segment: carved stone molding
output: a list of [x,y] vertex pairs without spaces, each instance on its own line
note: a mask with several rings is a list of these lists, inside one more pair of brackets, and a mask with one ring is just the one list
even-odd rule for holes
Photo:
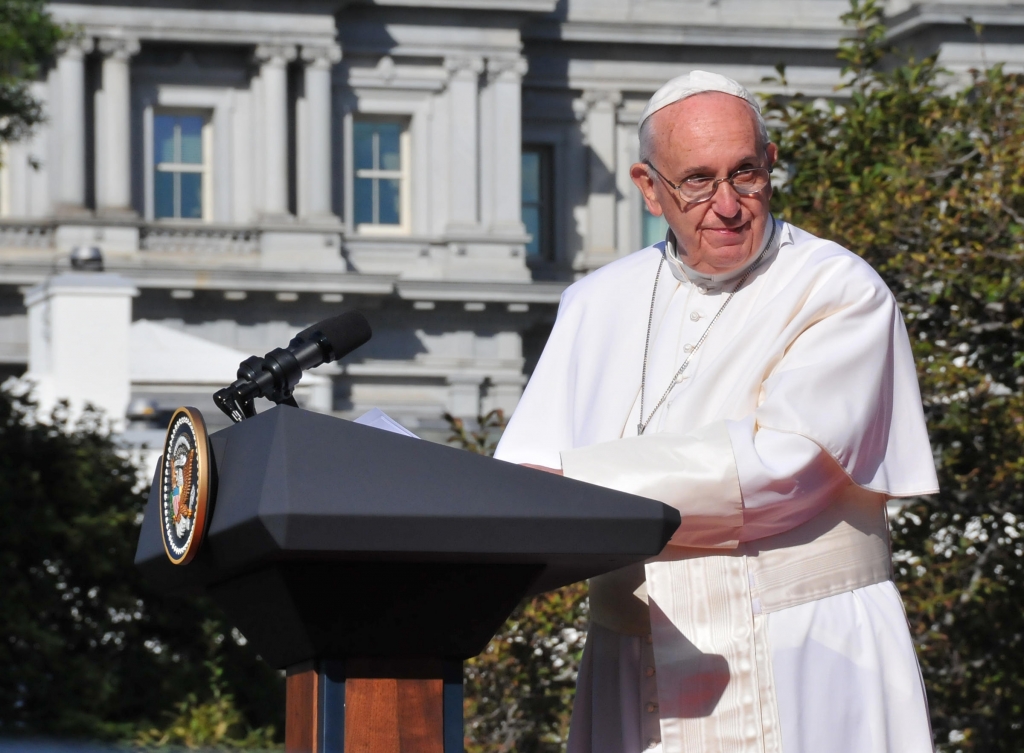
[[325,70],[329,70],[343,59],[342,48],[336,44],[330,45],[303,45],[301,52],[301,59],[311,66],[318,69]]
[[261,44],[256,46],[253,57],[254,61],[260,65],[271,65],[284,67],[288,63],[295,60],[297,56],[297,47],[294,45],[280,44]]
[[131,38],[100,38],[98,45],[99,51],[105,56],[112,57],[121,61],[126,61],[131,57],[139,53],[140,49],[140,44],[139,40]]
[[622,95],[620,91],[612,90],[602,90],[585,90],[582,95],[581,99],[588,110],[591,109],[611,110],[619,106],[622,102]]
[[450,79],[466,80],[478,77],[484,71],[485,65],[483,58],[476,56],[451,56],[445,58],[444,66],[449,75]]
[[81,60],[95,49],[95,44],[93,38],[89,37],[79,37],[62,40],[58,45],[57,49],[60,56],[74,59]]
[[499,81],[514,83],[519,83],[528,70],[528,61],[520,56],[513,58],[488,58],[486,66],[488,82]]

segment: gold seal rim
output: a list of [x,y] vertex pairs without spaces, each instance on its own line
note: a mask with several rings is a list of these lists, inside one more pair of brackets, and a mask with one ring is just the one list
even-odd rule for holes
[[[196,556],[203,539],[206,528],[210,487],[210,456],[209,437],[202,414],[197,408],[190,406],[181,406],[174,411],[168,425],[160,459],[160,471],[158,476],[160,487],[160,519],[161,541],[169,560],[175,565],[186,565]],[[178,558],[174,557],[168,547],[164,521],[165,490],[164,485],[164,464],[172,431],[176,421],[183,413],[191,423],[196,442],[196,453],[198,469],[197,478],[197,496],[195,516],[195,522],[184,553]]]

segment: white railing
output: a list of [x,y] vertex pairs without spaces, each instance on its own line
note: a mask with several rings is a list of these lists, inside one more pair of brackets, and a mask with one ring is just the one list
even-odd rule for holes
[[140,250],[148,252],[216,254],[231,255],[259,254],[259,230],[252,228],[199,226],[142,225],[140,229]]
[[55,233],[55,223],[51,221],[12,220],[2,220],[0,224],[0,248],[6,248],[49,249],[54,247]]

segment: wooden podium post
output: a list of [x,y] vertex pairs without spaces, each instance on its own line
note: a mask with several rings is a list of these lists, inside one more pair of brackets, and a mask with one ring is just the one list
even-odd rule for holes
[[459,753],[463,752],[462,663],[457,661],[424,660],[349,660],[345,662],[307,662],[288,669],[286,684],[286,753]]

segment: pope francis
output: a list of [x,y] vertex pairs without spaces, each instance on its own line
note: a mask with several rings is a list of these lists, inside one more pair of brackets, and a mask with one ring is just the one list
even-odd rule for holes
[[935,493],[937,484],[908,337],[895,300],[879,276],[852,252],[772,217],[770,171],[776,157],[755,98],[736,82],[718,75],[696,71],[666,83],[649,102],[640,122],[640,160],[630,171],[652,215],[664,215],[670,227],[666,240],[606,266],[565,290],[550,339],[495,456],[660,501],[679,509],[683,522],[662,554],[649,562],[590,581],[591,625],[581,667],[568,747],[570,753],[911,753],[933,751],[924,689],[902,604],[893,581],[885,500]]

